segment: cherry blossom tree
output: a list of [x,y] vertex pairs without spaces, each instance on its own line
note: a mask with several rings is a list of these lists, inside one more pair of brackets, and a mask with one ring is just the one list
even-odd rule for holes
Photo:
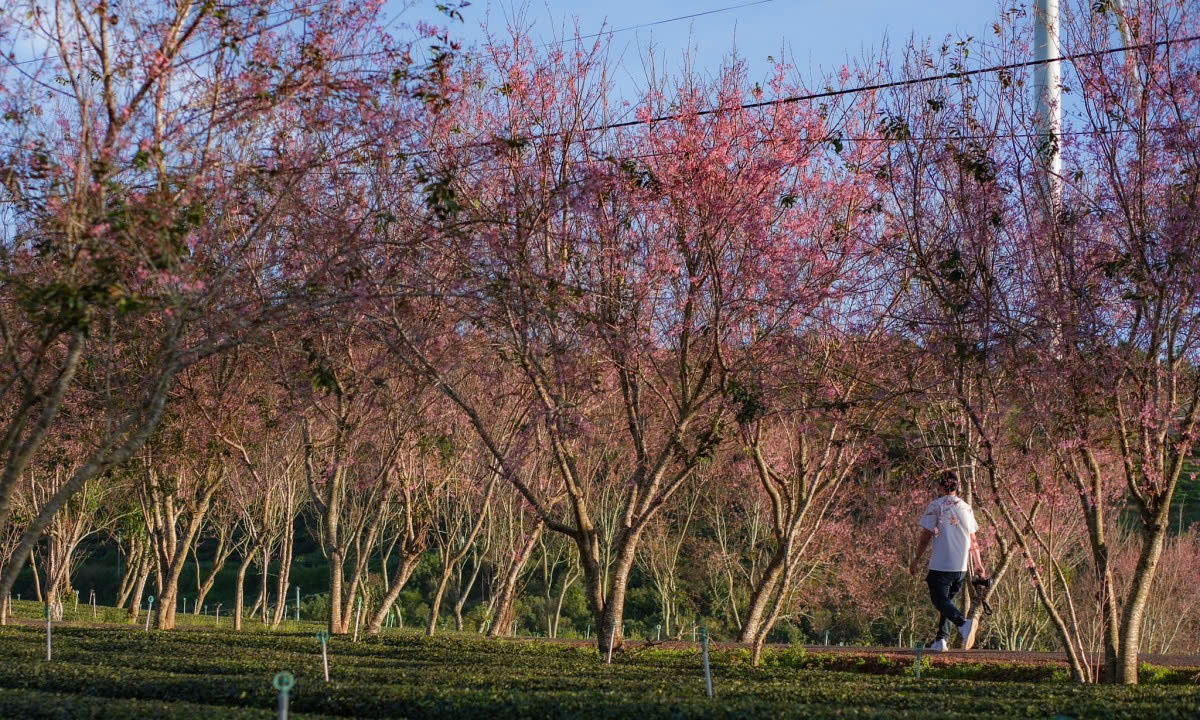
[[871,462],[875,438],[898,391],[887,388],[898,385],[883,369],[893,366],[895,355],[889,351],[881,334],[867,333],[847,348],[842,342],[815,334],[776,354],[773,362],[755,374],[757,388],[748,392],[740,416],[743,439],[753,466],[753,472],[769,500],[771,537],[775,547],[758,581],[752,586],[739,640],[753,645],[753,660],[757,665],[764,643],[791,594],[797,578],[805,574],[809,551],[820,545],[830,516],[844,512],[847,495],[842,488]]
[[[423,278],[445,319],[438,327],[393,312],[382,321],[399,356],[428,374],[465,413],[502,470],[549,529],[576,540],[601,649],[617,643],[629,577],[643,530],[724,439],[732,408],[726,381],[731,371],[768,345],[755,340],[793,326],[804,313],[838,291],[846,265],[853,263],[866,201],[864,184],[851,181],[863,147],[846,145],[837,135],[838,112],[795,104],[760,111],[739,107],[749,87],[740,64],[732,63],[712,84],[689,74],[672,86],[657,76],[639,109],[641,124],[620,133],[588,133],[582,128],[600,122],[606,85],[601,48],[536,53],[525,37],[490,43],[462,84],[503,82],[502,92],[467,94],[454,109],[454,136],[430,135],[438,168],[426,215],[438,234],[432,271]],[[521,474],[440,358],[467,330],[476,334],[530,391],[532,405],[551,455],[556,482],[541,493]],[[606,584],[599,530],[579,462],[608,436],[595,428],[619,428],[623,476],[610,476],[621,488],[621,521],[612,545],[614,561]],[[551,502],[562,495],[570,511],[566,523],[553,512]],[[791,91],[782,69],[773,89]]]
[[184,430],[172,438],[178,428],[167,425],[163,438],[146,446],[139,454],[136,470],[143,476],[138,495],[146,525],[156,569],[156,626],[165,630],[174,629],[178,600],[178,585],[185,564],[208,514],[214,496],[226,478],[228,468],[219,455],[206,446],[212,437],[206,434],[198,438]]
[[[42,569],[41,590],[42,599],[54,620],[63,620],[63,599],[73,591],[71,577],[85,558],[79,552],[81,543],[87,538],[104,530],[106,523],[114,517],[105,512],[105,505],[114,489],[97,478],[86,483],[78,494],[52,519],[35,551]],[[71,468],[66,464],[56,464],[51,467],[34,466],[30,469],[24,489],[18,491],[18,502],[27,503],[28,508],[24,515],[34,517],[70,474]]]
[[[1037,300],[1037,316],[1054,334],[1036,357],[1043,382],[1040,400],[1059,395],[1062,411],[1045,418],[1045,431],[1058,468],[1075,492],[1088,524],[1097,575],[1106,604],[1105,679],[1136,684],[1145,612],[1167,536],[1171,501],[1195,442],[1200,413],[1200,376],[1197,371],[1200,312],[1196,281],[1200,254],[1195,169],[1200,133],[1195,127],[1200,49],[1193,43],[1176,44],[1155,42],[1200,33],[1200,18],[1177,3],[1150,0],[1128,4],[1115,20],[1105,6],[1072,5],[1063,33],[1065,50],[1084,55],[1072,63],[1069,76],[1079,108],[1068,113],[1068,128],[1078,133],[1057,143],[1065,169],[1061,193],[1026,193],[1023,208],[1037,243],[1029,262],[1043,280]],[[1119,483],[1138,519],[1139,556],[1126,590],[1119,590],[1112,575],[1112,550],[1101,511],[1109,482]],[[1120,54],[1102,53],[1120,24],[1143,49]]]
[[[381,3],[133,3],[46,3],[29,0],[0,15],[0,35],[44,53],[28,62],[5,56],[0,84],[4,224],[0,314],[1,396],[6,410],[0,430],[0,525],[7,525],[16,485],[57,424],[64,398],[81,373],[106,374],[111,421],[97,434],[82,461],[26,529],[16,553],[0,574],[0,596],[6,596],[31,549],[57,512],[89,481],[133,457],[159,424],[174,378],[182,368],[240,342],[255,329],[277,322],[323,294],[318,281],[343,253],[345,242],[286,232],[285,213],[308,217],[315,196],[301,197],[303,178],[347,162],[347,152],[383,128],[369,119],[405,122],[404,103],[419,109],[434,87],[408,73],[409,63],[380,30]],[[377,87],[382,81],[401,102],[379,113]]]
[[680,502],[669,511],[662,513],[648,525],[645,536],[638,549],[638,562],[644,574],[648,576],[659,600],[663,632],[670,638],[673,620],[678,624],[678,603],[682,593],[679,581],[681,566],[681,555],[695,528],[693,524],[699,514],[699,507],[704,498],[705,484],[698,473],[697,480],[690,487],[686,486],[680,491]]
[[[438,556],[439,572],[426,627],[426,634],[432,636],[436,630],[443,598],[455,572],[470,552],[486,520],[486,514],[481,510],[491,503],[497,480],[496,473],[484,470],[491,476],[483,485],[482,496],[475,496],[481,485],[475,478],[459,476],[454,478],[438,492],[430,497],[433,521],[430,530],[433,546]],[[468,464],[464,469],[468,474],[472,470]]]

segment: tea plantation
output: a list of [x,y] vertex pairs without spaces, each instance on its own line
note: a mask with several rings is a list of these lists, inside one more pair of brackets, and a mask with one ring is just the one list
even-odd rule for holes
[[0,718],[275,718],[276,694],[270,682],[277,671],[292,671],[297,681],[290,698],[291,718],[623,718],[922,718],[1196,718],[1200,713],[1200,698],[1188,672],[1145,673],[1151,682],[1135,688],[1077,686],[1061,679],[1061,671],[1052,668],[973,665],[927,668],[917,680],[911,662],[826,656],[797,649],[769,652],[764,667],[750,668],[744,650],[713,651],[714,699],[705,698],[701,659],[696,649],[642,649],[638,643],[608,664],[591,647],[530,641],[492,640],[462,635],[427,638],[412,632],[390,630],[376,638],[329,640],[331,682],[323,681],[319,643],[308,630],[234,632],[205,626],[164,633],[130,625],[56,625],[52,661],[46,662],[44,627],[26,623],[0,629]]

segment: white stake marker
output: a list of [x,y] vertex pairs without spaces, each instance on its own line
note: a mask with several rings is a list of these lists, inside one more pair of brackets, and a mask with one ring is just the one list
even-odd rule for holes
[[45,607],[46,625],[46,658],[48,662],[52,660],[52,628],[50,610],[49,606],[47,603]]
[[279,691],[278,700],[278,716],[279,720],[287,720],[288,716],[288,698],[290,690],[294,685],[295,681],[292,674],[285,671],[276,674],[273,680],[273,686]]
[[713,697],[712,681],[709,660],[709,654],[708,649],[709,637],[706,628],[701,628],[700,631],[702,647],[703,662],[706,688],[706,693],[709,698]]
[[327,630],[321,630],[316,635],[320,641],[323,661],[324,677],[325,682],[329,683],[329,669],[327,649],[327,641],[329,636]]
[[150,624],[152,612],[152,608],[154,600],[154,596],[148,596],[148,610],[146,620],[145,630],[147,633],[150,628]]
[[613,646],[615,639],[615,625],[611,628],[610,636],[610,640],[607,657],[607,663],[611,665]]

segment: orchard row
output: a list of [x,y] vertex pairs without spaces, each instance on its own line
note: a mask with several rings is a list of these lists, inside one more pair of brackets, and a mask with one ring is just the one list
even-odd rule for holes
[[[987,40],[924,44],[816,79],[785,65],[760,82],[734,57],[716,74],[649,74],[640,97],[615,98],[608,43],[594,38],[542,47],[518,29],[465,53],[449,29],[419,24],[412,44],[396,43],[377,4],[333,1],[312,5],[235,0],[226,4],[129,4],[96,13],[76,4],[0,15],[0,36],[48,53],[2,66],[0,305],[0,599],[33,555],[52,606],[70,586],[82,538],[119,525],[129,558],[122,596],[137,603],[152,576],[157,627],[174,628],[181,573],[198,548],[238,563],[234,623],[242,622],[246,573],[260,567],[259,612],[285,613],[297,522],[309,522],[327,563],[329,632],[379,631],[423,558],[437,555],[429,632],[448,597],[461,604],[486,567],[488,633],[506,634],[532,562],[552,563],[547,600],[578,582],[600,652],[622,644],[631,580],[639,573],[655,590],[668,634],[699,597],[752,648],[755,663],[776,626],[833,608],[922,636],[918,583],[902,576],[915,520],[941,473],[957,471],[982,522],[1000,615],[991,628],[995,644],[1053,641],[1079,681],[1137,682],[1139,652],[1195,640],[1196,540],[1171,513],[1187,483],[1200,413],[1200,107],[1200,17],[1179,0],[1064,4],[1063,129],[1049,133],[1032,100],[1029,16],[1019,8],[1000,13]],[[1138,42],[1131,50],[1109,51],[1123,32]]]

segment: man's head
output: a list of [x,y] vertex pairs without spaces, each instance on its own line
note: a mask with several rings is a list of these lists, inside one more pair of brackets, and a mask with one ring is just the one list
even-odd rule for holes
[[960,488],[959,480],[957,474],[953,471],[946,471],[937,477],[937,486],[945,495],[956,494]]

